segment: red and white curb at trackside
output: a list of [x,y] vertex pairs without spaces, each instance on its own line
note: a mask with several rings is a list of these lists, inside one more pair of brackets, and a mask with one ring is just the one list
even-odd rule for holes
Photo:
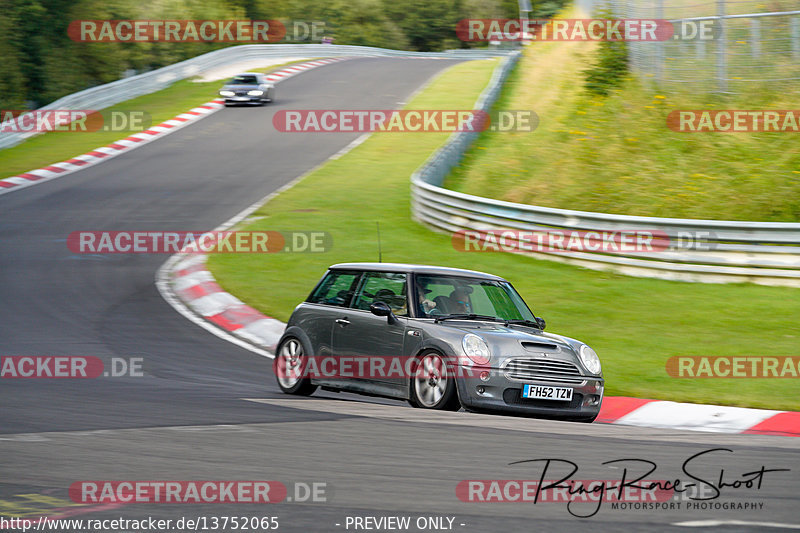
[[597,422],[671,429],[726,433],[756,434],[800,437],[800,412],[796,412],[684,403],[624,397],[605,397]]
[[[682,430],[713,432],[775,435],[800,437],[800,412],[793,412],[672,402],[625,397],[605,397],[597,422],[604,423]],[[205,265],[206,255],[184,255],[172,266],[171,279],[173,293],[187,306],[197,314],[239,340],[247,342],[273,353],[285,327],[284,323],[264,315],[221,289]]]
[[[170,257],[159,269],[156,275],[156,286],[160,294],[173,309],[190,321],[219,337],[250,351],[272,359],[279,340],[285,328],[286,324],[263,314],[242,302],[232,295],[223,291],[206,267],[207,255],[181,252]],[[323,162],[259,200],[213,230],[225,231],[237,225],[270,200],[293,186],[325,164]],[[329,158],[334,159],[364,141],[366,133]]]
[[223,107],[222,100],[215,100],[194,108],[173,118],[144,131],[130,136],[76,157],[45,167],[29,171],[19,175],[0,180],[0,195],[70,174],[77,171],[97,164],[152,141],[217,111]]
[[267,80],[276,83],[293,76],[301,72],[320,66],[331,63],[345,60],[350,58],[340,57],[342,58],[328,58],[305,62],[296,65],[292,65],[271,73],[265,76]]
[[[215,99],[150,128],[68,160],[0,180],[0,195],[18,190],[64,176],[99,163],[153,141],[212,114],[224,107],[223,99]],[[349,58],[326,58],[289,66],[265,76],[268,80],[276,84],[297,74],[316,67],[343,60]]]
[[222,290],[206,266],[207,256],[203,254],[179,255],[177,261],[171,266],[170,281],[172,293],[197,315],[227,332],[270,353],[274,353],[278,342],[287,324],[267,316],[245,304],[229,293]]

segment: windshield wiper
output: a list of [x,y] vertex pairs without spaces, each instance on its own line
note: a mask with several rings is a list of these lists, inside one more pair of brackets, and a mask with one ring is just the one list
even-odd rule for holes
[[525,319],[510,319],[505,321],[505,326],[512,325],[522,325],[531,326],[541,330],[540,324],[538,322]]
[[498,321],[503,322],[504,320],[498,317],[494,316],[483,315],[473,314],[449,314],[451,315],[438,316],[434,318],[434,323],[438,323],[445,320],[452,319],[482,320]]

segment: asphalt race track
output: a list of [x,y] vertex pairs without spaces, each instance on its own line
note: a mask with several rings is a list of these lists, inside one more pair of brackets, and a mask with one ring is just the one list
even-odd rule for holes
[[[167,255],[75,255],[66,248],[66,235],[79,230],[166,230],[197,231],[211,229],[345,147],[360,134],[287,134],[274,131],[270,118],[278,109],[327,108],[395,108],[436,73],[454,63],[448,60],[363,58],[314,69],[278,84],[275,103],[261,108],[228,108],[159,140],[86,170],[0,197],[0,355],[92,355],[103,359],[141,357],[145,376],[83,380],[3,379],[0,385],[0,516],[21,515],[31,518],[75,513],[75,518],[169,519],[232,516],[279,516],[279,531],[354,531],[357,517],[411,516],[410,531],[563,531],[586,527],[598,531],[693,531],[705,526],[721,531],[751,531],[800,524],[800,440],[795,438],[682,432],[595,424],[590,425],[460,413],[429,413],[398,403],[348,395],[320,394],[301,400],[281,395],[271,375],[270,361],[218,338],[180,316],[160,297],[154,285],[155,273]],[[765,472],[758,483],[724,487],[706,508],[687,509],[688,500],[673,509],[613,509],[610,501],[587,519],[596,503],[570,507],[561,502],[485,503],[460,501],[455,492],[460,480],[538,480],[543,462],[508,464],[533,459],[564,459],[579,465],[572,479],[619,479],[625,467],[640,473],[645,459],[658,465],[648,480],[688,479],[681,466],[693,455],[714,448],[727,448],[690,461],[686,469],[710,484],[745,482],[761,469],[787,469],[791,472]],[[114,508],[74,505],[68,498],[67,487],[79,480],[278,480],[288,487],[290,501],[273,504],[129,504]],[[315,502],[297,501],[304,492],[299,484],[324,483],[325,496]],[[444,517],[442,523],[428,522],[423,530],[415,526],[418,517]],[[626,464],[602,465],[614,459],[630,459]],[[727,509],[742,502],[756,509]]]

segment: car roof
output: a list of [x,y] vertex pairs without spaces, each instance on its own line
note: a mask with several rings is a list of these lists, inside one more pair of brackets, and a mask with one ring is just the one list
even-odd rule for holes
[[236,74],[234,77],[246,75],[250,75],[257,76],[262,75],[262,73],[250,72],[244,72],[242,73]]
[[486,279],[500,281],[506,281],[502,278],[494,275],[476,271],[455,268],[427,265],[396,263],[366,263],[342,263],[333,265],[328,268],[331,270],[349,270],[368,271],[391,272],[407,272],[420,274],[441,275]]

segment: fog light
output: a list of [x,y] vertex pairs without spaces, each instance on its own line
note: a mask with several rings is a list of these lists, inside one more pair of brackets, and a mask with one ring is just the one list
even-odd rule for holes
[[485,388],[482,386],[478,386],[476,389],[477,393],[482,395],[483,394],[485,393]]
[[600,400],[600,396],[598,395],[589,395],[587,400],[586,405],[593,406],[594,406],[598,405]]
[[479,376],[481,381],[487,382],[490,378],[490,373],[487,371],[482,371]]

